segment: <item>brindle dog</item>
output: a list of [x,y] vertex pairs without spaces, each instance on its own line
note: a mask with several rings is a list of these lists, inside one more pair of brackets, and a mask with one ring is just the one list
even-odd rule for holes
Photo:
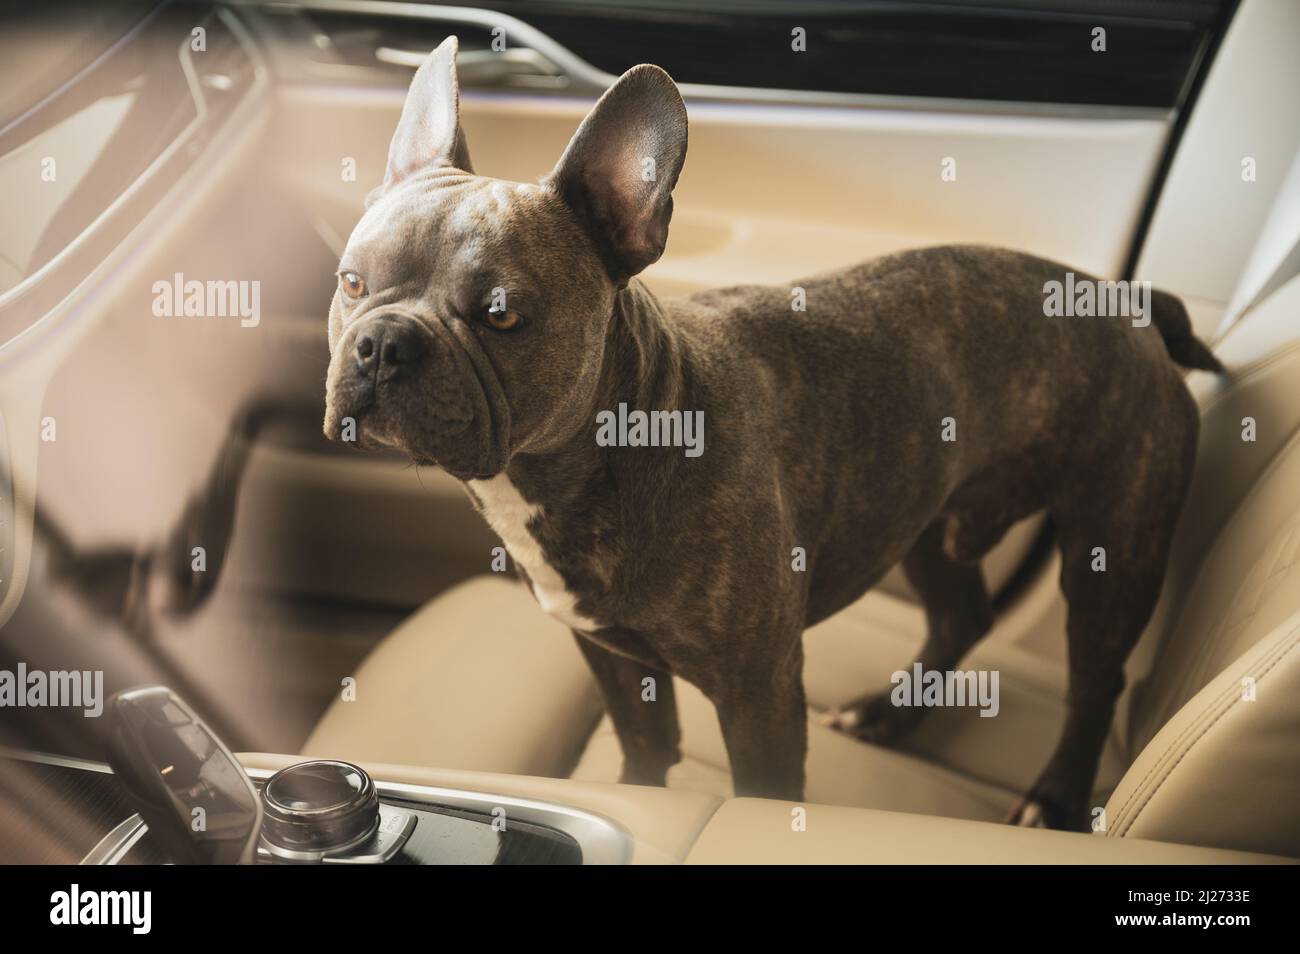
[[[415,77],[390,152],[385,178],[347,244],[331,309],[326,434],[337,439],[354,423],[360,445],[395,447],[464,481],[546,610],[572,627],[596,675],[623,747],[625,782],[660,784],[681,755],[671,674],[690,680],[716,704],[738,794],[802,798],[806,741],[801,632],[856,599],[900,561],[926,607],[930,631],[919,660],[927,670],[951,670],[992,625],[989,601],[977,562],[1017,520],[1045,508],[1054,521],[1063,558],[1061,585],[1069,605],[1069,712],[1058,749],[1014,816],[1019,824],[1080,825],[1128,655],[1153,610],[1193,466],[1199,416],[1177,366],[1219,370],[1175,297],[1154,293],[1147,327],[1123,318],[1046,318],[1044,285],[1065,279],[1066,266],[993,247],[944,247],[904,252],[802,281],[807,311],[792,311],[790,287],[741,286],[660,302],[634,276],[662,255],[687,140],[687,114],[672,80],[656,66],[636,66],[599,99],[548,178],[535,186],[474,175],[459,124],[453,39],[434,52]],[[601,446],[596,415],[622,403],[640,410],[703,411],[707,438],[703,456],[689,457],[678,447]],[[841,727],[876,742],[891,742],[911,729],[919,713],[870,694],[837,717]],[[657,679],[658,702],[642,702],[642,679]],[[791,570],[794,547],[806,551],[807,572]],[[1106,550],[1106,572],[1091,569],[1096,547]]]

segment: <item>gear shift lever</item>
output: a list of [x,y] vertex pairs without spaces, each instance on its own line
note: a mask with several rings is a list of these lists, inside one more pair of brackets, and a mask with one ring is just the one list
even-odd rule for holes
[[246,773],[227,748],[186,703],[165,687],[153,687],[117,693],[108,703],[110,764],[149,830],[169,859],[180,864],[252,864],[263,815],[260,800]]

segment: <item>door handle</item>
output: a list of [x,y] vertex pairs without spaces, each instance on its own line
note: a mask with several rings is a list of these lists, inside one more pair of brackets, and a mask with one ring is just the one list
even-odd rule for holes
[[[533,49],[520,47],[497,52],[490,50],[472,50],[460,52],[457,59],[457,70],[460,83],[469,87],[518,87],[550,89],[560,89],[569,86],[569,79],[562,69],[544,55]],[[376,60],[386,64],[418,69],[429,56],[429,51],[409,50],[379,45],[374,53]]]

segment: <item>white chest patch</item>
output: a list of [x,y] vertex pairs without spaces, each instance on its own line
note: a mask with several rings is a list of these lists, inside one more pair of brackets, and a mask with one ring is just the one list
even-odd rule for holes
[[577,598],[568,591],[562,577],[545,559],[539,543],[528,529],[528,524],[540,511],[540,506],[528,504],[504,473],[486,480],[471,480],[468,484],[481,503],[484,516],[491,527],[502,539],[510,556],[524,569],[532,583],[533,594],[546,614],[577,630],[590,632],[601,628],[597,622],[582,615],[576,609]]

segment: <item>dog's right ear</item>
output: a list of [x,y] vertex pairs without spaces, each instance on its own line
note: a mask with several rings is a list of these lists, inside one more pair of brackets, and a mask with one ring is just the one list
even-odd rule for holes
[[473,172],[459,118],[459,99],[456,66],[458,39],[452,35],[443,41],[420,67],[413,78],[396,131],[389,148],[387,167],[382,187],[368,199],[368,203],[411,174],[433,165],[448,165],[466,172]]
[[679,92],[668,74],[654,65],[638,65],[627,72],[604,94],[581,125],[545,184],[559,193],[579,217],[608,256],[611,274],[623,282],[659,259],[665,248],[672,209],[672,193],[683,165],[687,146],[687,114]]

